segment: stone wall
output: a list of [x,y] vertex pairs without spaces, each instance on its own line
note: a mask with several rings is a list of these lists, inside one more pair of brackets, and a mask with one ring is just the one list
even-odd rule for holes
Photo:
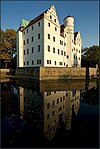
[[[65,79],[63,80],[68,79],[84,79],[86,78],[86,74],[88,74],[88,78],[93,78],[97,77],[97,69],[95,68],[88,68],[90,69],[75,67],[71,68],[69,67],[65,68],[59,67],[61,68],[55,67],[33,67],[35,68],[31,67],[27,67],[29,68],[17,68],[16,71],[16,77],[25,78],[23,77],[27,78],[25,77],[30,78],[32,78],[36,80],[60,80]],[[88,69],[88,73],[86,72]]]
[[20,67],[16,69],[15,76],[17,78],[23,78],[21,79],[28,78],[26,79],[31,78],[32,78],[36,80],[39,80],[40,72],[40,68],[38,67],[33,67],[35,68],[31,67],[26,68]]

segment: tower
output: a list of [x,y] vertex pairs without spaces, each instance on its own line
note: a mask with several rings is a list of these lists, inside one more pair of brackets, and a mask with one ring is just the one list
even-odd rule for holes
[[70,32],[74,33],[74,17],[73,16],[69,16],[68,14],[68,16],[64,18],[64,26],[67,27],[69,33]]
[[68,16],[64,18],[64,24],[65,30],[67,34],[67,52],[68,58],[66,62],[66,65],[69,65],[67,66],[72,67],[72,50],[74,42],[74,17],[73,16],[69,16],[68,14]]

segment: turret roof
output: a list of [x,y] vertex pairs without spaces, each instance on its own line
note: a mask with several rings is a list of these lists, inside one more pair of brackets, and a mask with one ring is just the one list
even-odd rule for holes
[[73,16],[69,15],[68,16],[64,18],[64,20],[69,17],[75,18]]

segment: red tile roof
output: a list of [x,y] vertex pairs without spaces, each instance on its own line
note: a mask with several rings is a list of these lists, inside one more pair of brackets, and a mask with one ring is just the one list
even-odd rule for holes
[[75,40],[78,33],[79,32],[75,32],[74,35],[74,40]]
[[61,25],[60,28],[60,35],[64,37],[64,25]]
[[47,10],[45,11],[34,19],[29,22],[29,23],[24,29],[28,28],[30,26],[44,17],[44,13],[45,13],[49,10]]

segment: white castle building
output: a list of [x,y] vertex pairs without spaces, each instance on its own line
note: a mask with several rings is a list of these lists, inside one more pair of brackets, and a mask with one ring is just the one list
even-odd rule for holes
[[81,67],[81,54],[82,42],[81,40],[80,31],[76,32],[74,32],[74,17],[72,16],[67,16],[64,20],[64,24],[60,26],[59,22],[54,5],[51,5],[49,9],[44,12],[34,19],[29,22],[23,19],[17,32],[17,67],[34,67],[38,66],[51,67]]

